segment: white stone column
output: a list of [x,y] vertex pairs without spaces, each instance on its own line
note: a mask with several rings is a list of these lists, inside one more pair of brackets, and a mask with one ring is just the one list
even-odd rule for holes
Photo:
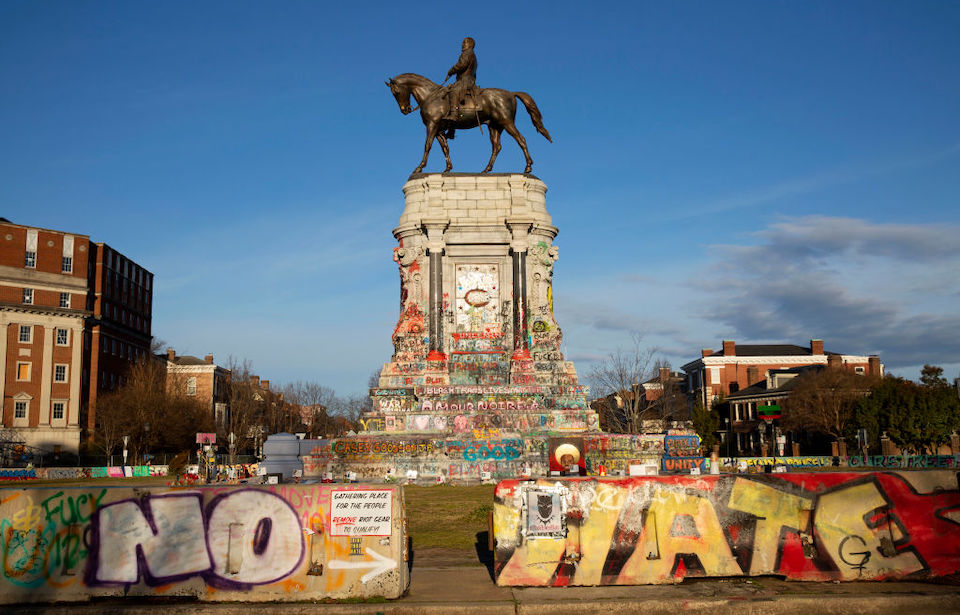
[[428,360],[444,360],[443,315],[442,257],[445,246],[443,238],[443,232],[449,224],[449,219],[424,219],[422,223],[425,229],[428,241],[427,250],[429,257],[429,320],[428,324],[430,341]]
[[47,325],[42,326],[43,334],[43,350],[40,358],[41,372],[40,404],[39,411],[39,420],[38,425],[43,426],[50,426],[50,420],[52,377],[53,366],[52,362],[53,358],[53,345],[55,334],[55,327]]
[[512,253],[513,289],[513,356],[517,359],[529,359],[530,355],[527,343],[528,286],[526,258],[528,250],[528,234],[534,220],[528,218],[507,218],[506,223],[510,229],[512,240],[510,245]]
[[70,426],[79,426],[79,421],[82,371],[82,355],[83,331],[81,327],[72,327],[71,332],[72,354],[71,364],[69,369],[70,387],[70,392],[69,409],[67,417],[67,424]]

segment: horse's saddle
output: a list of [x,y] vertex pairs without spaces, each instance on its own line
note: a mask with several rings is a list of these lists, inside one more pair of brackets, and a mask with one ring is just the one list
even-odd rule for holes
[[451,107],[448,114],[448,119],[460,121],[475,117],[481,108],[479,98],[481,88],[474,86],[469,86],[453,92],[451,103]]

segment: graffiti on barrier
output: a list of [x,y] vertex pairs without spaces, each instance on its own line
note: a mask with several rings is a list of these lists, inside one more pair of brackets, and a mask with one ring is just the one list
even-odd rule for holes
[[[131,488],[36,488],[0,489],[0,603],[83,600],[98,596],[138,595],[194,595],[203,600],[299,600],[326,597],[375,596],[399,597],[408,581],[407,570],[396,565],[405,555],[405,521],[395,513],[402,510],[397,487],[365,491],[321,485],[278,485],[274,487],[221,486],[197,489]],[[349,531],[333,531],[344,526],[343,514],[334,512],[334,497],[359,505]],[[350,558],[354,540],[361,557]],[[350,561],[358,565],[336,566],[336,562]]]
[[[687,576],[734,576],[775,574],[798,580],[856,580],[948,575],[960,572],[960,499],[955,472],[922,472],[785,474],[756,476],[640,477],[626,479],[501,481],[495,493],[494,524],[496,539],[495,569],[499,585],[602,585],[668,583]],[[547,488],[562,489],[567,504],[565,533],[552,539],[529,540],[523,530],[536,512],[528,495]]]

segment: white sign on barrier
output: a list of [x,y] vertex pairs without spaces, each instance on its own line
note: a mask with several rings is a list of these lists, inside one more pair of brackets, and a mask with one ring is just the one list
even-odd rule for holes
[[330,536],[390,536],[392,532],[392,490],[335,490],[331,492]]

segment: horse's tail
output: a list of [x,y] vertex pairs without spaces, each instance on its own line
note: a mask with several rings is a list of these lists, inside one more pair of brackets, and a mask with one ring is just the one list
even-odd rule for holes
[[513,95],[521,101],[526,108],[533,124],[539,133],[543,135],[548,141],[552,142],[552,138],[547,130],[544,126],[542,120],[542,115],[536,104],[530,95],[524,92],[513,92]]

